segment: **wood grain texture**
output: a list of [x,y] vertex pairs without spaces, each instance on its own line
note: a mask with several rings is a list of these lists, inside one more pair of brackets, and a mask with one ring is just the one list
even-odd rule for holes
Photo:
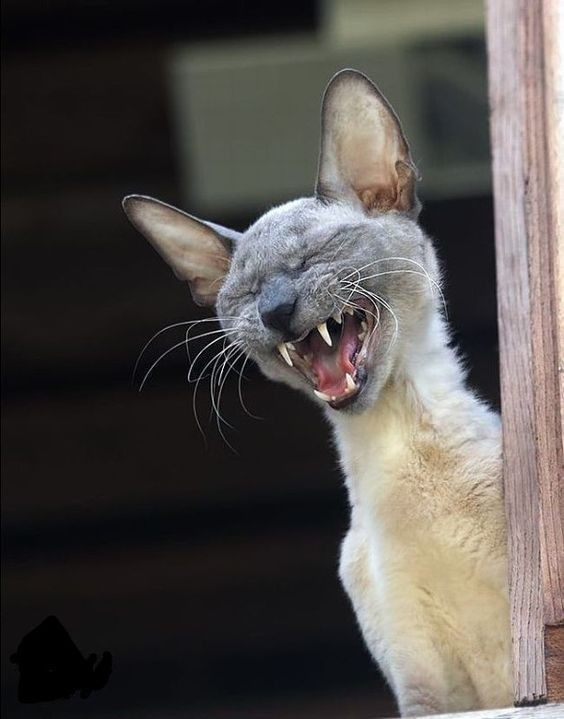
[[562,433],[557,346],[558,327],[556,265],[557,245],[554,172],[551,160],[553,123],[547,118],[552,86],[546,80],[548,63],[552,61],[552,45],[545,36],[548,16],[555,8],[551,0],[520,1],[490,0],[487,5],[487,20],[494,188],[504,457],[504,476],[508,530],[514,663],[515,703],[524,704],[545,701],[547,695],[544,659],[544,624],[560,622],[564,611],[562,603],[564,585],[562,523]]
[[548,697],[550,701],[564,701],[564,624],[545,627],[545,653]]
[[[547,3],[544,14],[544,58],[546,90],[545,95],[548,145],[547,151],[549,187],[551,202],[553,230],[556,240],[552,247],[552,263],[555,292],[553,312],[555,319],[555,340],[558,363],[558,396],[554,401],[560,412],[560,444],[564,436],[564,189],[564,3],[553,0]],[[545,658],[548,701],[564,701],[564,539],[564,494],[562,478],[563,472],[559,475],[555,477],[545,492],[541,491],[542,503],[541,520],[546,551],[542,553],[543,563],[543,580],[545,604]]]
[[539,178],[538,185],[531,185],[531,207],[537,207],[538,216],[532,227],[531,250],[531,274],[533,278],[533,302],[541,308],[541,321],[533,323],[534,371],[539,453],[541,519],[541,561],[545,624],[564,623],[564,461],[562,425],[563,407],[561,389],[562,344],[563,322],[561,311],[564,295],[559,268],[562,233],[562,136],[558,133],[557,118],[562,112],[562,72],[559,30],[562,26],[563,6],[560,0],[544,0],[539,5],[539,13],[530,13],[535,24],[529,43],[540,43],[543,57],[537,58],[531,48],[530,108],[537,116],[535,132],[528,133],[530,166],[538,168]]

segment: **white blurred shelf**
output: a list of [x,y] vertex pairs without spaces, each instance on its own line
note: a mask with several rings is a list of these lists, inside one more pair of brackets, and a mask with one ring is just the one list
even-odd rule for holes
[[485,65],[480,52],[483,30],[481,2],[446,3],[442,0],[427,2],[408,0],[369,2],[334,0],[325,4],[322,28],[318,36],[279,36],[257,41],[245,40],[175,47],[169,58],[169,72],[174,121],[186,207],[207,216],[261,211],[274,204],[312,192],[317,165],[320,103],[324,87],[333,73],[344,67],[355,67],[370,76],[381,88],[401,116],[423,179],[420,192],[424,199],[489,193],[490,177],[487,132],[487,106]]

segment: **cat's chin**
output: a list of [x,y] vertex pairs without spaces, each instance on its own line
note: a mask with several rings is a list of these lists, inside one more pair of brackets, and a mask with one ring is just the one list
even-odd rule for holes
[[364,381],[358,393],[347,401],[343,402],[336,406],[329,403],[325,403],[328,417],[338,417],[357,416],[369,411],[377,404],[382,387],[385,383],[379,372],[376,374],[368,370]]

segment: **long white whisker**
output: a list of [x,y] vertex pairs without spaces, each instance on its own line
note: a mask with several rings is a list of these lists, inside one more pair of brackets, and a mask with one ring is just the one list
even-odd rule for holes
[[[216,337],[205,345],[198,353],[192,362],[188,371],[187,380],[190,383],[194,381],[193,374],[193,370],[200,356],[206,352],[208,348],[212,346],[217,342],[225,338],[229,335],[236,334],[237,330],[236,329],[228,330],[221,329],[223,330],[217,330],[191,339],[190,341],[221,332],[222,334],[218,337]],[[208,367],[210,363],[208,363],[203,371]],[[199,377],[202,378],[202,372]]]
[[390,305],[379,295],[373,292],[357,286],[356,291],[367,298],[380,303],[389,311],[394,321],[394,332],[387,351],[390,351],[397,339],[399,328],[399,322],[395,313]]
[[210,335],[214,335],[220,332],[224,334],[229,331],[221,329],[208,332],[188,340],[185,339],[163,352],[153,363],[145,374],[138,391],[141,392],[145,384],[152,372],[162,359],[176,349],[186,344],[187,342],[202,338]]
[[238,394],[241,406],[247,415],[253,419],[262,420],[263,418],[256,415],[249,411],[243,399],[242,392],[242,383],[243,379],[248,379],[244,377],[244,371],[247,364],[250,358],[247,354],[244,361],[239,373],[238,388]]
[[197,379],[191,379],[190,375],[197,360],[202,353],[204,351],[213,344],[218,341],[226,338],[219,337],[209,343],[197,356],[191,366],[187,378],[189,382],[195,382],[195,385],[192,400],[193,413],[199,430],[203,437],[205,438],[205,433],[200,422],[197,409],[197,396],[200,383],[204,376],[205,371],[212,363],[216,362],[218,358],[223,352],[225,348],[222,349],[211,358],[204,366]]
[[361,276],[358,281],[363,281],[371,279],[390,274],[412,274],[421,276],[427,279],[432,294],[433,292],[433,288],[437,290],[441,300],[445,314],[448,318],[448,312],[444,295],[439,285],[426,271],[418,272],[414,270],[402,269],[390,270],[366,276]]
[[223,346],[220,352],[215,357],[211,372],[209,389],[210,399],[210,414],[209,421],[211,421],[213,414],[218,415],[218,409],[215,398],[215,386],[218,381],[217,378],[218,368],[221,369],[220,361],[222,357],[229,349],[230,345],[226,347],[225,339],[224,338]]
[[[212,374],[210,385],[210,391],[212,406],[218,420],[220,420],[229,427],[233,429],[232,425],[226,420],[222,416],[219,409],[220,405],[221,393],[223,385],[223,376],[225,372],[226,363],[226,359],[238,350],[238,346],[233,342],[224,347],[217,357]],[[217,366],[223,355],[223,360],[218,372]],[[217,396],[213,394],[217,390]]]
[[[214,335],[221,334],[225,335],[236,332],[236,329],[226,330],[221,328],[204,333],[191,338],[187,337],[191,328],[189,328],[186,334],[186,347],[187,357],[191,367],[193,364],[190,353],[189,347],[189,343],[196,340],[202,339],[206,337]],[[199,356],[199,355],[194,359],[194,363]],[[203,348],[204,352],[207,346]],[[187,381],[190,381],[189,377]]]
[[359,267],[352,267],[351,272],[347,275],[340,279],[345,280],[350,276],[376,264],[387,261],[401,261],[410,262],[417,265],[419,267],[424,271],[425,271],[422,265],[418,262],[410,258],[399,256],[392,256],[388,257],[381,257],[371,261]]
[[220,420],[233,430],[234,428],[231,424],[224,419],[220,412],[221,399],[224,387],[228,377],[234,366],[229,362],[230,358],[236,355],[236,360],[242,355],[243,351],[238,345],[232,345],[229,352],[225,354],[223,363],[218,380],[217,388],[216,409],[217,424],[219,432],[223,435],[220,425]]
[[[355,303],[351,299],[356,292],[361,293],[362,289],[351,283],[346,283],[351,285],[348,296],[346,299],[336,294],[330,292],[331,296],[341,301],[345,305],[362,311],[374,317],[377,326],[380,321],[380,311],[377,304],[371,301],[377,314],[376,315],[364,307]],[[347,292],[347,288],[342,288],[346,290]]]
[[189,325],[187,332],[194,326],[201,323],[216,322],[223,320],[233,320],[240,319],[237,317],[213,317],[211,318],[204,318],[196,320],[187,321],[183,321],[171,324],[163,328],[154,334],[145,344],[141,350],[135,363],[132,375],[132,381],[134,381],[139,364],[145,352],[152,342],[159,336],[165,332],[177,327]]
[[[230,449],[235,452],[234,448],[228,440],[223,430],[222,423],[234,430],[234,428],[222,415],[220,411],[221,396],[226,379],[229,372],[229,368],[222,379],[226,364],[225,360],[239,350],[239,344],[231,343],[226,347],[224,347],[222,351],[216,355],[211,379],[210,390],[212,405],[214,411],[216,415],[216,423],[218,431],[223,440]],[[217,375],[217,366],[223,354],[225,356],[219,372],[219,378]],[[217,389],[217,397],[214,396],[214,382]]]
[[[341,278],[343,281],[349,279],[347,278],[356,273],[358,274],[360,280],[360,274],[364,269],[384,261],[398,261],[410,263],[419,268],[428,281],[431,291],[433,287],[436,289],[440,297],[445,316],[448,320],[448,310],[444,294],[438,282],[430,276],[426,268],[419,262],[411,258],[396,256],[391,257],[385,257],[374,260],[358,268],[353,268],[349,274]],[[409,272],[409,270],[393,270],[389,273],[402,272]],[[362,277],[363,280],[379,276],[378,274],[366,277]]]

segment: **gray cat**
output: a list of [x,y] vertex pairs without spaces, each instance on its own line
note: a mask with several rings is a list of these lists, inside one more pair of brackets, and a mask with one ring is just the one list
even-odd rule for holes
[[197,304],[214,305],[226,335],[237,349],[253,359],[267,377],[303,391],[322,407],[332,426],[349,494],[352,524],[341,548],[340,577],[350,598],[365,641],[395,693],[403,717],[504,706],[512,704],[505,526],[502,493],[499,418],[466,388],[464,373],[449,342],[440,302],[440,278],[434,247],[417,223],[420,207],[415,190],[418,174],[397,116],[379,90],[362,73],[344,69],[331,80],[323,98],[321,151],[315,195],[273,208],[241,234],[197,219],[156,200],[138,195],[124,198],[127,216],[188,285]]

